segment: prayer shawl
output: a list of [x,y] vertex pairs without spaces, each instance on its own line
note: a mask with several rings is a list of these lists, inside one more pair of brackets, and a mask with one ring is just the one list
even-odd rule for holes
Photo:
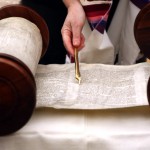
[[109,13],[111,6],[111,0],[105,1],[100,1],[99,4],[94,4],[94,3],[92,4],[92,0],[90,1],[91,3],[90,5],[84,5],[83,7],[85,11],[85,13],[87,17],[87,19],[91,28],[91,30],[97,29],[95,30],[99,31],[102,34],[104,34],[104,32],[106,25]]

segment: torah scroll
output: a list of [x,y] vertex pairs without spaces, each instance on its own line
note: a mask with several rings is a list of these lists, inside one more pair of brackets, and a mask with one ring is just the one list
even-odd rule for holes
[[36,85],[34,77],[38,63],[41,57],[45,52],[48,45],[49,38],[49,34],[47,26],[45,22],[42,17],[32,10],[30,8],[19,5],[11,5],[0,8],[0,135],[4,135],[9,134],[19,129],[28,121],[32,114],[35,107],[36,101]]
[[36,107],[52,107],[57,108],[80,109],[96,109],[117,108],[132,107],[139,106],[148,105],[147,92],[147,85],[150,72],[150,64],[145,62],[146,63],[142,63],[128,66],[121,66],[98,64],[80,64],[81,73],[82,77],[82,81],[80,85],[77,82],[74,77],[74,64],[56,65],[38,65],[38,66],[35,78],[37,86],[37,102]]

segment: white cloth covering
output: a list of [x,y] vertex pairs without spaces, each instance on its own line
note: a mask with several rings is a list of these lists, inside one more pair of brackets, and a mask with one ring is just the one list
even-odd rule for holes
[[149,150],[150,148],[150,111],[149,107],[135,107],[137,108],[120,109],[87,111],[85,110],[74,110],[52,109],[36,109],[30,121],[19,131],[14,134],[4,137],[0,137],[0,150],[28,150],[32,149],[37,150]]

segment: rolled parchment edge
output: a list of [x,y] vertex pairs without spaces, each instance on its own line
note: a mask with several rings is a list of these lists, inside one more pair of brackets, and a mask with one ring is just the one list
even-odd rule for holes
[[14,4],[10,5],[7,5],[0,8],[0,20],[5,18],[12,17],[21,17],[26,19],[30,21],[36,25],[39,29],[41,33],[43,44],[42,50],[42,54],[41,57],[43,57],[46,52],[47,49],[49,44],[49,30],[47,25],[44,19],[36,12],[30,8],[26,6],[24,6],[20,4]]

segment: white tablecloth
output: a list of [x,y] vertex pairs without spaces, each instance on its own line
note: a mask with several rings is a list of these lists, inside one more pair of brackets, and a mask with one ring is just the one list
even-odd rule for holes
[[150,150],[150,107],[136,107],[136,108],[124,109],[97,110],[92,111],[80,110],[72,110],[54,109],[46,108],[36,109],[31,119],[22,129],[17,132],[13,134],[8,136],[0,137],[0,150],[32,150],[30,149],[38,150]]

